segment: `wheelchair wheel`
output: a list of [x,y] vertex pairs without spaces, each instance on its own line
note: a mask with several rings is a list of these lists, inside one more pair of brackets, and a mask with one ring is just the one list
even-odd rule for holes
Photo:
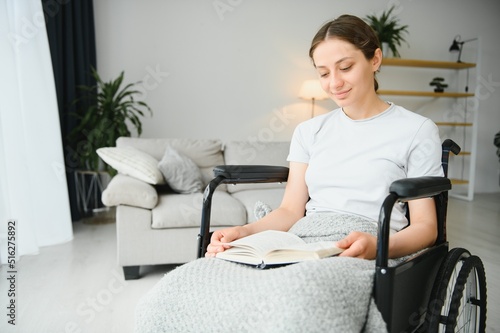
[[425,325],[425,332],[484,332],[486,319],[486,283],[484,267],[478,256],[471,256],[467,250],[460,248],[455,248],[450,251],[442,264],[437,276],[431,295]]
[[446,333],[455,332],[485,332],[486,310],[486,283],[484,267],[482,262],[478,256],[471,256],[465,260],[458,276],[451,300],[450,309],[446,329]]

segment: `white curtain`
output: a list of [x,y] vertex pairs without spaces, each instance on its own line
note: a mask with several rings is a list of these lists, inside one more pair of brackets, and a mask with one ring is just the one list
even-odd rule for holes
[[70,209],[64,167],[64,160],[54,80],[41,0],[0,0],[0,198],[0,260],[4,265],[7,260],[7,251],[8,221],[16,219],[16,255],[37,254],[40,247],[70,241],[73,237]]

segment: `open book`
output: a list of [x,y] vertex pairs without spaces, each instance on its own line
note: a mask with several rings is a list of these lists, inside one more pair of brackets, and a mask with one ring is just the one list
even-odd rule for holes
[[291,233],[273,230],[266,230],[234,241],[226,244],[232,246],[223,252],[217,253],[216,257],[222,259],[256,266],[260,268],[275,265],[281,265],[299,262],[301,261],[319,259],[339,254],[344,250],[336,247],[334,241],[325,241],[314,243],[306,243],[299,237]]

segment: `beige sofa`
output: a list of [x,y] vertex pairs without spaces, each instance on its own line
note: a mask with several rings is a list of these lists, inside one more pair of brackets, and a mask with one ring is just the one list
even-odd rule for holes
[[[102,195],[102,201],[107,206],[116,206],[117,247],[118,263],[123,268],[126,279],[138,278],[140,265],[181,264],[195,259],[197,252],[197,238],[200,227],[203,189],[213,177],[213,168],[218,165],[228,164],[265,165],[275,165],[288,166],[286,159],[289,148],[289,142],[265,142],[233,141],[225,143],[219,140],[159,138],[155,139],[122,137],[118,139],[115,147],[102,149],[98,152],[104,161],[116,168],[119,172],[110,182]],[[258,202],[275,209],[281,201],[285,184],[239,184],[239,185],[220,185],[213,197],[211,225],[214,229],[223,227],[246,224],[255,220],[255,209]]]

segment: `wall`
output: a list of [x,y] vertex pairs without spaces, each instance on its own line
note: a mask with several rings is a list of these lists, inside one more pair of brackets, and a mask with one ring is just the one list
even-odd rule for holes
[[[208,0],[94,0],[98,57],[98,68],[103,78],[115,77],[124,69],[126,81],[142,81],[140,88],[145,92],[145,99],[154,111],[154,116],[144,120],[143,137],[184,137],[234,139],[289,140],[295,126],[310,116],[311,104],[296,97],[303,80],[316,77],[307,55],[310,41],[316,31],[324,22],[344,13],[349,13],[362,17],[386,9],[392,4],[397,5],[397,13],[401,23],[409,25],[408,46],[404,44],[400,51],[403,58],[442,60],[456,60],[456,55],[449,54],[448,49],[454,37],[459,33],[464,39],[481,36],[480,76],[483,82],[479,120],[478,158],[476,192],[498,192],[499,165],[493,144],[493,135],[500,130],[500,68],[497,61],[500,54],[498,40],[500,4],[497,0],[405,0],[398,1],[326,0]],[[389,84],[397,79],[403,85],[410,85],[418,79],[415,73],[405,75],[380,73],[381,84]],[[327,112],[336,106],[330,101],[318,101],[315,113]],[[429,73],[424,79],[426,90],[433,73]],[[472,56],[465,51],[463,59],[473,61]]]

